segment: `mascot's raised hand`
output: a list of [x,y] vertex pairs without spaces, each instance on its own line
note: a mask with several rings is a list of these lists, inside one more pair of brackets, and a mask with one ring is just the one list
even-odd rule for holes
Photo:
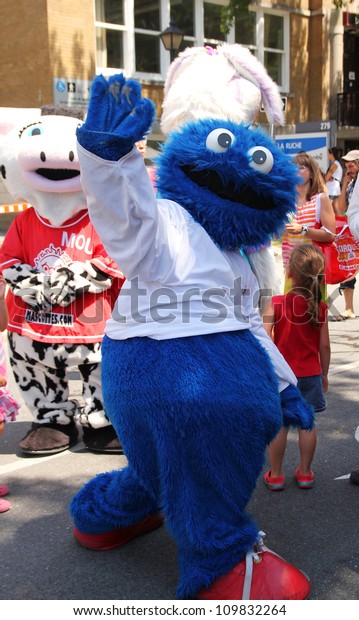
[[84,148],[105,159],[115,161],[130,152],[134,144],[147,134],[153,122],[155,113],[155,107],[152,101],[142,97],[142,90],[140,84],[134,80],[126,80],[122,74],[116,74],[107,80],[101,75],[94,79],[91,90],[91,98],[86,122],[77,130],[78,141]]

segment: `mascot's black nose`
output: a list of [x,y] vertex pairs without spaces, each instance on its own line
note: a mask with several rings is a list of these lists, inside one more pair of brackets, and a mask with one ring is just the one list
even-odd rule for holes
[[6,169],[4,165],[1,165],[0,170],[1,174],[4,180],[5,178],[6,180]]

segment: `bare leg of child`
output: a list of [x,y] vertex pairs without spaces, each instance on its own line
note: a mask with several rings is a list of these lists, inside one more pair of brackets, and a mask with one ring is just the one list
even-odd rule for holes
[[283,461],[287,443],[288,429],[283,427],[275,438],[271,443],[269,447],[269,452],[271,468],[271,477],[279,477],[283,475],[282,466]]
[[302,475],[309,475],[311,471],[311,466],[313,459],[316,447],[317,441],[317,435],[315,427],[313,430],[309,431],[299,430],[299,442],[300,460],[299,473]]
[[343,314],[343,316],[348,316],[348,318],[354,318],[355,316],[354,305],[354,288],[345,288],[343,292],[345,303],[345,310]]

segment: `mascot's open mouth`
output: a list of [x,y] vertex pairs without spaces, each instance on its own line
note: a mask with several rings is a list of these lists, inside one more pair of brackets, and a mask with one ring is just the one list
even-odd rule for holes
[[80,175],[80,170],[60,169],[42,168],[38,168],[35,172],[38,174],[51,181],[61,181],[74,178]]
[[220,177],[214,170],[207,169],[203,170],[194,170],[190,165],[186,165],[181,168],[185,175],[189,177],[192,181],[201,187],[207,189],[215,194],[219,197],[233,202],[242,204],[247,207],[258,210],[271,210],[276,208],[276,205],[270,196],[260,195],[248,185],[239,189],[235,187],[235,183],[231,180],[225,187]]

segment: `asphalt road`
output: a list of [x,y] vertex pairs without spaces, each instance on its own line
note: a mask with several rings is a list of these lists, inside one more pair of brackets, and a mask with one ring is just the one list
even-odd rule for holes
[[[18,443],[29,428],[31,417],[23,405],[17,421],[8,425],[0,442],[0,482],[10,485],[12,510],[0,515],[0,555],[1,561],[0,598],[6,600],[174,600],[177,579],[177,557],[176,547],[165,526],[118,549],[105,552],[90,551],[78,546],[72,533],[73,525],[68,509],[72,496],[95,474],[125,466],[127,460],[122,456],[96,455],[87,451],[81,442],[71,450],[51,457],[23,458],[17,452]],[[316,474],[315,487],[309,491],[298,490],[293,478],[298,456],[296,432],[290,433],[285,465],[287,484],[285,491],[278,493],[269,492],[260,478],[248,508],[266,535],[266,545],[303,570],[311,579],[311,600],[359,600],[359,487],[349,483],[348,476],[352,468],[359,466],[359,415],[358,411],[359,319],[330,323],[332,358],[327,411],[317,419],[318,446],[313,467]],[[343,308],[343,299],[338,297],[330,311],[336,313]],[[78,381],[73,380],[73,392],[78,394],[80,387]],[[22,403],[21,396],[12,381],[12,390]],[[359,314],[359,295],[356,290],[356,307]],[[336,287],[330,287],[332,295],[336,297]]]

